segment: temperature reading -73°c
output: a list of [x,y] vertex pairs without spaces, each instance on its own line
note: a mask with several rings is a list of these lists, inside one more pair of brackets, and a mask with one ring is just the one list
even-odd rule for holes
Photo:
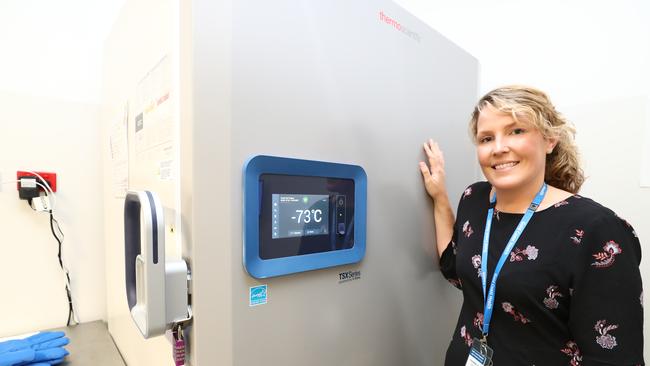
[[297,217],[293,215],[292,219],[296,220],[298,224],[303,223],[310,223],[312,219],[317,223],[320,223],[322,220],[322,209],[310,209],[312,210],[307,209],[303,210],[299,209],[294,211],[299,215]]

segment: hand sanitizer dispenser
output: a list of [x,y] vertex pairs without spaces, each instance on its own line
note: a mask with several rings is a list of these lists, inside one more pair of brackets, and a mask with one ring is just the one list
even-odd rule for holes
[[185,260],[165,261],[165,228],[162,204],[155,193],[148,191],[129,191],[126,196],[124,210],[125,246],[125,275],[127,298],[131,315],[139,330],[145,339],[163,334],[175,324],[189,319],[191,312],[188,302],[188,268]]

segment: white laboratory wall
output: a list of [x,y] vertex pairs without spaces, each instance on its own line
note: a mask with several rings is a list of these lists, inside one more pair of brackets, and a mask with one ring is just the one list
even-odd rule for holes
[[[642,158],[644,135],[638,131],[643,131],[647,116],[645,97],[629,97],[567,107],[565,110],[568,117],[577,121],[580,134],[577,139],[582,152],[587,180],[582,190],[583,195],[595,198],[603,204],[611,208],[631,223],[642,240],[642,244],[650,240],[650,229],[647,225],[648,220],[647,205],[650,201],[650,189],[640,187],[638,176]],[[646,260],[644,264],[646,283],[650,280],[647,275],[650,265]]]
[[[580,193],[604,204],[629,221],[635,228],[645,249],[650,241],[649,217],[646,207],[650,199],[650,188],[640,186],[641,173],[649,169],[642,160],[644,124],[650,125],[648,98],[650,94],[650,3],[643,0],[623,0],[616,3],[581,0],[569,2],[554,0],[542,2],[525,2],[510,0],[495,2],[464,0],[453,2],[414,0],[397,0],[400,4],[420,17],[436,29],[479,59],[481,66],[481,94],[501,85],[517,83],[535,86],[547,92],[557,106],[577,127],[577,141],[581,151],[587,180]],[[644,259],[640,265],[645,284],[650,283],[650,262]],[[650,326],[650,313],[646,307],[645,320],[646,334]],[[645,348],[646,359],[650,354],[650,337],[646,337]]]
[[[0,4],[0,43],[2,47],[0,64],[0,181],[12,180],[19,169],[30,169],[57,172],[59,184],[57,217],[66,236],[63,249],[70,271],[73,293],[81,322],[105,319],[106,315],[103,215],[103,181],[101,164],[100,133],[101,66],[103,42],[123,0],[65,0],[54,2],[31,0],[2,0]],[[0,336],[63,326],[67,319],[67,303],[62,276],[57,257],[57,244],[50,231],[48,216],[32,211],[25,202],[18,199],[15,185],[2,185],[0,193],[0,294]]]
[[0,4],[0,43],[2,47],[2,56],[0,60],[0,90],[11,92],[84,102],[99,103],[101,99],[101,81],[103,41],[106,37],[120,7],[125,0],[71,0],[51,1],[29,0],[2,0]]
[[646,100],[646,117],[643,138],[643,147],[641,165],[641,175],[640,179],[641,187],[646,188],[650,188],[650,96]]
[[650,91],[650,3],[643,0],[622,0],[616,3],[601,1],[578,0],[569,2],[558,0],[551,0],[543,2],[524,2],[513,0],[494,2],[485,2],[474,0],[463,0],[452,2],[413,0],[396,0],[403,6],[479,59],[482,67],[481,90],[486,92],[500,85],[515,83],[533,85],[549,93],[559,106],[575,104],[628,96],[647,95]]
[[[51,98],[29,96],[0,92],[0,172],[2,181],[15,180],[17,170],[37,170],[57,173],[57,196],[56,216],[65,234],[63,252],[70,271],[72,290],[80,320],[86,322],[105,318],[104,244],[103,240],[101,158],[99,148],[99,109],[96,105],[74,102],[67,102]],[[33,211],[24,200],[19,200],[15,184],[4,184],[0,193],[0,231],[2,235],[0,242],[0,292],[2,296],[0,303],[0,337],[37,330],[65,326],[68,311],[63,279],[57,256],[58,245],[50,231],[48,215]]]

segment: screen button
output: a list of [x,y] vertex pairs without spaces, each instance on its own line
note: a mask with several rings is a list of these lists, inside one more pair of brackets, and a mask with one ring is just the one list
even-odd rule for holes
[[337,230],[338,234],[340,235],[344,235],[345,233],[345,223],[338,223]]

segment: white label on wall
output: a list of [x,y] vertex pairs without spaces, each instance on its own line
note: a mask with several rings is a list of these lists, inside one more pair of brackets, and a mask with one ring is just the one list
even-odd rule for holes
[[111,161],[113,178],[113,192],[115,198],[124,198],[128,189],[129,178],[128,173],[129,169],[128,150],[128,120],[129,106],[127,101],[124,106],[123,115],[121,118],[116,118],[112,127],[110,139]]
[[640,187],[650,188],[650,97],[646,101],[646,107],[645,122],[643,142],[642,150],[640,180]]

